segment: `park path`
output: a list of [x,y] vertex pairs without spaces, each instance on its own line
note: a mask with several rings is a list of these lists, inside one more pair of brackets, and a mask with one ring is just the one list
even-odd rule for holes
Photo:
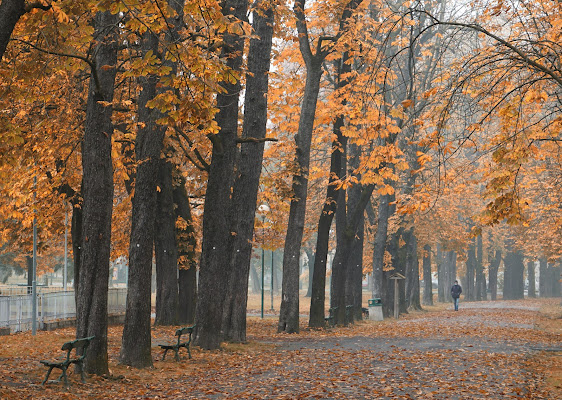
[[352,328],[337,328],[332,332],[307,338],[283,335],[272,341],[264,337],[254,338],[277,345],[271,353],[248,357],[248,362],[238,366],[238,373],[234,376],[229,372],[212,372],[196,378],[203,387],[211,378],[215,385],[213,391],[191,393],[190,398],[276,398],[289,399],[312,398],[337,399],[552,399],[552,395],[540,391],[541,378],[529,370],[529,361],[539,356],[541,351],[551,351],[561,346],[560,336],[539,332],[534,327],[538,307],[510,302],[464,303],[460,312],[418,313],[396,321],[391,320],[380,323],[365,323]]
[[512,399],[562,399],[561,391],[546,393],[545,376],[554,370],[561,374],[562,320],[549,318],[537,311],[539,306],[555,307],[554,315],[559,315],[559,303],[549,300],[463,303],[459,312],[443,309],[443,305],[382,322],[364,321],[348,327],[338,327],[326,330],[305,330],[306,319],[300,320],[303,328],[299,335],[276,334],[277,318],[248,319],[248,344],[224,344],[222,351],[205,351],[194,347],[192,360],[184,356],[179,363],[168,357],[164,362],[157,344],[171,340],[175,327],[152,327],[154,368],[138,370],[118,364],[122,326],[111,326],[109,330],[109,360],[111,375],[107,377],[90,376],[84,385],[75,374],[70,376],[71,386],[66,390],[59,382],[40,386],[46,370],[37,360],[59,358],[61,344],[74,338],[75,332],[72,327],[51,332],[23,333],[3,337],[0,341],[0,400],[41,399],[275,399]]

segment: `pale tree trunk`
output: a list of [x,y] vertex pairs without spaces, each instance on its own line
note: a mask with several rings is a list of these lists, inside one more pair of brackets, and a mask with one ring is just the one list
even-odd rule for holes
[[[235,181],[232,200],[234,213],[232,230],[236,234],[232,237],[233,243],[231,259],[231,275],[228,286],[223,321],[223,330],[225,339],[236,342],[246,342],[246,319],[248,286],[256,205],[263,158],[264,142],[255,142],[242,143],[238,168],[238,175]],[[268,79],[274,20],[274,15],[271,3],[267,1],[258,4],[258,10],[253,13],[253,25],[255,37],[250,40],[248,59],[248,69],[249,73],[246,77],[246,85],[242,139],[264,139],[266,135]]]
[[389,204],[394,201],[394,195],[381,195],[379,201],[377,219],[377,228],[374,241],[373,256],[373,297],[383,299],[383,271],[384,255],[386,250],[386,246],[388,230],[388,221],[393,212],[393,207]]
[[474,283],[475,281],[476,255],[476,249],[474,239],[472,239],[470,243],[469,248],[467,252],[466,271],[465,287],[463,287],[463,291],[465,295],[465,299],[469,301],[475,300],[475,287]]
[[[213,143],[212,158],[208,178],[203,217],[203,235],[196,316],[195,343],[205,349],[218,349],[222,340],[222,324],[224,308],[224,302],[229,280],[232,243],[231,239],[232,215],[231,198],[235,165],[237,155],[238,103],[241,87],[240,80],[233,83],[223,83],[226,92],[217,94],[217,107],[219,111],[214,119],[221,131],[212,138]],[[235,71],[240,71],[242,64],[244,39],[240,36],[228,33],[224,35],[225,46],[222,55],[228,67]],[[223,3],[222,13],[226,17],[234,17],[241,21],[245,21],[248,5],[246,0],[228,0]]]
[[83,208],[81,258],[76,310],[77,320],[76,337],[96,336],[89,348],[85,363],[85,371],[101,375],[108,373],[107,334],[107,304],[111,235],[111,222],[113,202],[113,168],[111,156],[111,140],[113,129],[111,119],[113,108],[104,104],[112,102],[115,82],[118,45],[118,16],[105,12],[96,14],[94,21],[94,50],[95,58],[90,79],[82,153],[83,179]]
[[528,288],[528,297],[531,298],[535,298],[536,296],[535,279],[535,265],[534,260],[529,260],[527,263]]
[[408,309],[421,310],[419,271],[419,263],[417,255],[417,238],[415,234],[415,230],[412,226],[409,231],[409,239],[405,246],[406,254],[406,305]]
[[548,281],[547,274],[547,269],[548,265],[547,260],[546,258],[541,258],[539,261],[539,293],[540,297],[549,297],[547,282]]

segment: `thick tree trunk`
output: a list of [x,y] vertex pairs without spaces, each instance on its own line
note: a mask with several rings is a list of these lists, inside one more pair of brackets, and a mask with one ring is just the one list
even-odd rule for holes
[[527,266],[528,286],[528,297],[531,298],[535,298],[536,296],[535,279],[535,265],[534,260],[531,260],[527,262]]
[[[158,110],[147,107],[147,103],[155,98],[157,94],[156,86],[159,79],[153,75],[139,78],[142,89],[138,100],[139,104],[138,117],[141,124],[137,134],[135,149],[137,166],[133,202],[129,258],[127,305],[120,358],[122,364],[140,368],[152,366],[150,321],[151,307],[151,281],[157,193],[156,189],[158,178],[159,162],[165,130],[164,126],[159,126],[156,122],[162,115]],[[158,38],[152,33],[148,31],[143,35],[141,47],[143,54],[158,51]]]
[[155,325],[177,325],[179,321],[179,298],[178,275],[178,252],[176,227],[177,209],[175,210],[173,178],[173,166],[171,162],[161,159],[159,163],[158,184],[160,189],[157,194],[156,221],[155,225],[157,234],[154,239],[154,244],[156,264],[156,310]]
[[[299,333],[299,294],[298,290],[299,268],[299,261],[304,225],[308,186],[308,171],[310,159],[310,150],[314,120],[319,90],[319,85],[322,72],[321,62],[314,60],[307,68],[307,75],[298,131],[295,139],[297,147],[295,164],[297,165],[298,171],[293,177],[292,187],[293,191],[293,197],[290,204],[289,219],[284,248],[282,298],[278,328],[278,332]],[[316,256],[317,260],[321,257]]]
[[195,315],[197,296],[197,266],[196,255],[197,241],[191,213],[191,207],[185,185],[186,182],[181,173],[177,168],[173,178],[180,180],[178,185],[174,185],[173,193],[176,215],[176,220],[181,219],[182,223],[176,228],[176,242],[178,261],[178,322],[181,324],[193,324],[195,320]]
[[432,291],[433,289],[432,285],[431,266],[431,247],[428,243],[424,247],[422,268],[423,270],[424,292],[423,293],[423,305],[433,305],[433,295]]
[[539,261],[539,293],[540,297],[549,297],[548,288],[548,283],[547,285],[548,280],[547,273],[548,263],[546,258],[541,258]]
[[79,279],[77,299],[77,318],[76,337],[96,336],[88,350],[84,369],[89,373],[102,374],[108,373],[107,334],[107,301],[109,270],[111,235],[111,222],[113,202],[113,167],[111,157],[111,141],[113,126],[111,121],[112,107],[105,104],[112,102],[116,72],[118,42],[118,16],[108,12],[96,13],[94,21],[94,42],[95,66],[90,79],[82,153],[83,179],[83,208],[82,237]]
[[524,270],[525,268],[523,260],[523,252],[511,250],[506,255],[504,265],[504,288],[503,299],[524,299]]
[[[232,238],[233,244],[231,260],[231,272],[224,311],[223,328],[225,339],[237,342],[246,342],[246,320],[248,285],[256,205],[263,158],[264,142],[241,144],[240,161],[238,165],[238,175],[234,185],[233,198],[234,221],[232,231],[236,233]],[[258,10],[253,13],[253,26],[256,37],[250,40],[248,59],[248,67],[249,73],[246,77],[246,88],[242,137],[247,138],[263,139],[266,135],[268,78],[270,63],[274,18],[272,4],[266,1],[258,3]]]
[[489,268],[489,284],[491,296],[491,300],[493,301],[497,300],[497,282],[498,272],[502,257],[501,256],[501,250],[496,250],[494,259],[491,262]]
[[[224,310],[224,303],[229,281],[232,244],[232,213],[231,200],[235,163],[237,155],[238,103],[241,85],[237,79],[234,83],[222,83],[226,91],[217,95],[217,107],[219,111],[215,118],[220,131],[213,139],[212,159],[208,179],[203,218],[203,238],[200,268],[198,298],[197,302],[195,343],[205,349],[218,349],[222,340],[222,325]],[[235,71],[240,71],[242,64],[244,39],[240,36],[228,33],[224,35],[225,49],[222,56],[227,60],[227,66]],[[223,3],[222,13],[226,17],[234,17],[241,21],[246,20],[247,0],[228,0]]]

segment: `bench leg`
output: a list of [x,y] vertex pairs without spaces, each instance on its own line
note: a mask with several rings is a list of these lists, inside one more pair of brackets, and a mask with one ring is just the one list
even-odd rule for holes
[[192,358],[189,344],[186,348],[188,352],[188,358],[190,359]]
[[175,354],[175,360],[179,362],[180,361],[179,352],[179,348],[175,349],[174,348]]
[[163,355],[162,361],[166,360],[165,359],[165,357],[169,349],[165,349]]
[[64,386],[67,387],[69,386],[67,376],[67,372],[66,374],[67,367],[64,366],[60,369],[62,369],[62,373],[60,379],[59,377],[59,382],[63,377],[64,379]]
[[47,374],[45,378],[42,383],[43,386],[47,381],[54,367],[49,367]]

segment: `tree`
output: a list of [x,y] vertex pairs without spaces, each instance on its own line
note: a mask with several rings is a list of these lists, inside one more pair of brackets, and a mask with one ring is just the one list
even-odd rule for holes
[[423,249],[423,264],[422,262],[423,274],[424,287],[423,298],[423,304],[428,305],[433,305],[433,288],[432,284],[431,263],[431,246],[428,244],[426,244]]
[[[238,103],[241,85],[238,75],[242,65],[244,37],[240,34],[226,32],[223,39],[226,45],[222,51],[222,55],[231,71],[229,81],[222,84],[223,89],[217,96],[217,104],[218,112],[215,118],[216,123],[220,130],[217,134],[211,136],[213,143],[212,158],[208,178],[203,217],[203,234],[196,316],[197,327],[195,337],[195,343],[205,349],[219,349],[222,338],[222,324],[227,284],[230,271],[232,213],[231,194],[233,182],[233,174],[237,155]],[[223,17],[235,19],[238,28],[237,32],[243,32],[242,25],[246,18],[247,0],[227,0],[222,5]]]
[[77,320],[76,333],[77,337],[96,336],[89,348],[85,366],[87,372],[99,374],[108,374],[107,335],[107,298],[111,237],[111,221],[113,205],[113,168],[111,158],[111,138],[113,131],[111,103],[113,99],[115,77],[117,72],[117,55],[119,39],[118,16],[110,11],[97,12],[94,19],[94,30],[93,43],[94,57],[91,70],[82,153],[83,175],[83,206],[81,255],[78,286],[74,288],[77,293]]
[[252,252],[252,241],[259,184],[263,160],[264,142],[266,135],[268,78],[269,74],[274,23],[274,3],[268,0],[257,3],[253,14],[253,29],[256,36],[250,40],[244,104],[244,120],[242,132],[238,169],[234,184],[232,198],[233,220],[232,230],[235,234],[232,238],[231,275],[228,283],[223,322],[223,329],[226,340],[246,342],[246,323],[248,282]]

